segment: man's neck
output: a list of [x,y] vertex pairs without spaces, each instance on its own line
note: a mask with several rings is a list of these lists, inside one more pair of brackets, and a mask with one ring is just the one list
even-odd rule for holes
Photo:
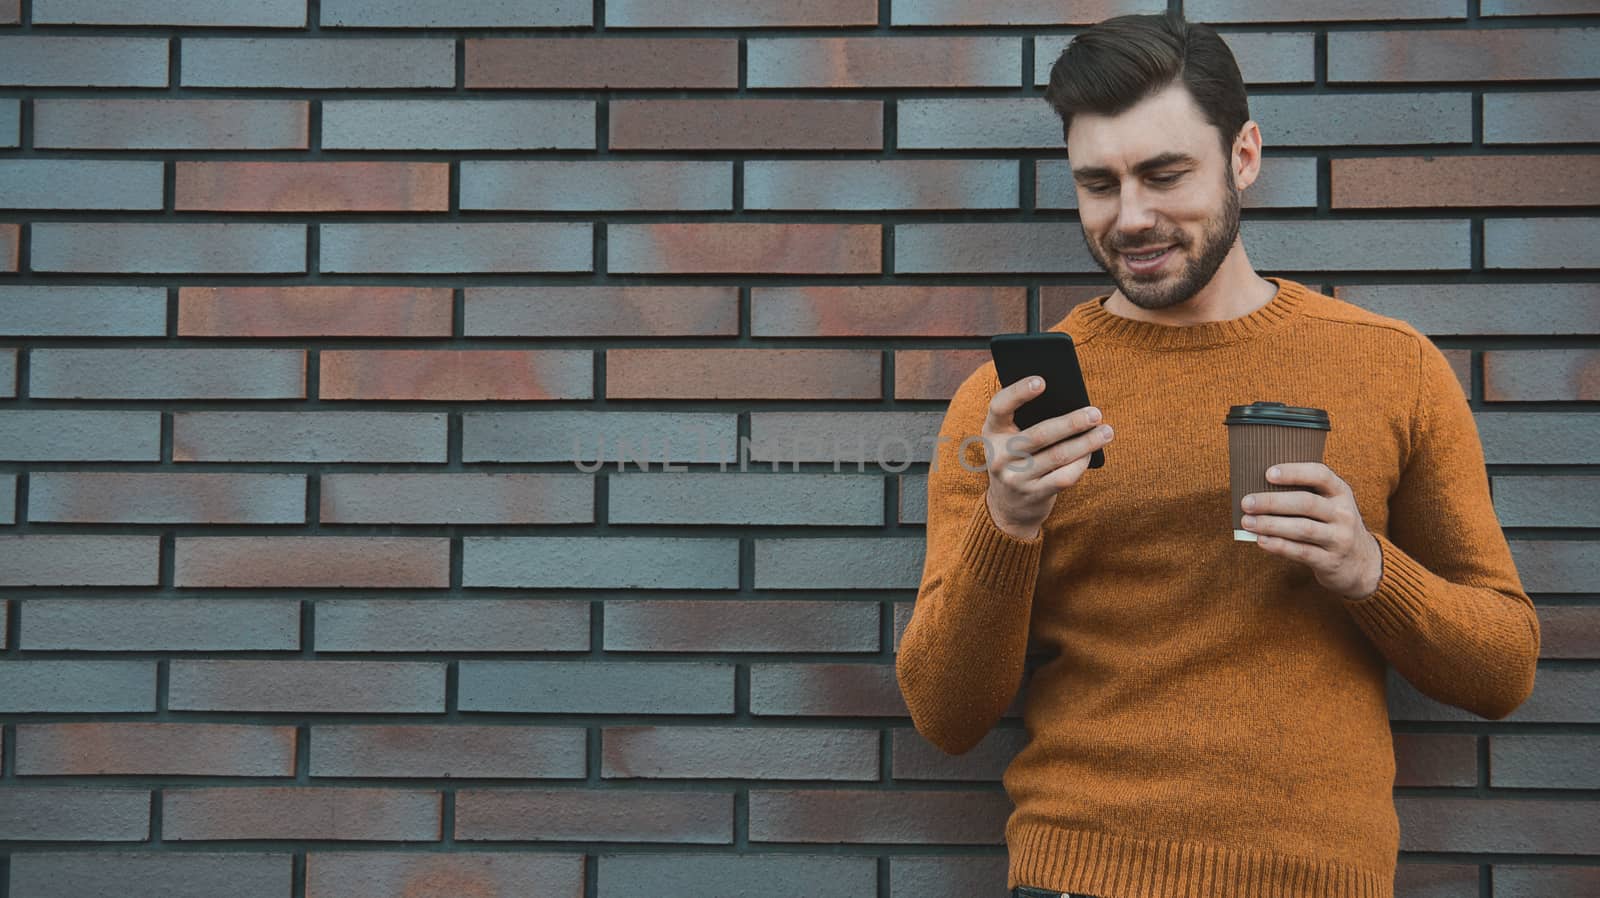
[[1132,303],[1117,289],[1104,304],[1105,310],[1121,317],[1174,326],[1187,326],[1243,317],[1270,303],[1276,295],[1277,286],[1258,275],[1250,265],[1241,243],[1237,242],[1211,280],[1189,300],[1166,309],[1147,310]]

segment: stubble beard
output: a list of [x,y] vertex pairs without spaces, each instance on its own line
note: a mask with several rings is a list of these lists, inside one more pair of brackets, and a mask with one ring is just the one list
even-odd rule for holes
[[1114,231],[1107,235],[1103,246],[1090,239],[1087,233],[1079,229],[1086,246],[1099,267],[1110,275],[1120,291],[1134,305],[1147,310],[1165,309],[1188,301],[1210,282],[1238,238],[1240,217],[1240,191],[1224,171],[1224,202],[1217,215],[1208,220],[1202,231],[1200,253],[1189,255],[1187,262],[1175,279],[1164,273],[1142,278],[1110,264],[1120,248],[1146,246],[1153,244],[1176,244],[1180,252],[1188,250],[1189,241],[1180,230],[1166,235],[1152,230],[1131,239],[1119,239]]

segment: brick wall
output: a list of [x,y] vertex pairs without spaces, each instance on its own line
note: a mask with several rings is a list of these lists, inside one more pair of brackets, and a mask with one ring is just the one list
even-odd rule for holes
[[[1105,15],[1165,8],[1161,0],[596,0],[165,0],[0,0],[0,842],[0,897],[413,895],[700,898],[737,894],[959,898],[1001,894],[1006,800],[996,780],[1022,735],[1013,717],[968,756],[944,757],[910,730],[891,665],[921,570],[926,452],[953,387],[985,358],[989,333],[1048,327],[1103,283],[1080,244],[1058,123],[1040,96],[1049,65],[1076,29]],[[1246,194],[1245,238],[1255,264],[1416,324],[1450,353],[1479,417],[1498,510],[1545,629],[1536,694],[1507,721],[1488,723],[1395,689],[1403,898],[1576,898],[1600,893],[1600,77],[1600,7],[1592,0],[1193,0],[1188,15],[1221,25],[1239,57],[1268,150],[1262,182]],[[652,458],[651,471],[575,462]]]

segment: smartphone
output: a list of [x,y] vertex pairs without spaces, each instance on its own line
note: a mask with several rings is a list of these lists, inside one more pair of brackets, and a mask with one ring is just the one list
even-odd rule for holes
[[[1051,331],[1040,333],[999,334],[991,337],[990,348],[1001,386],[1008,386],[1030,375],[1040,375],[1046,383],[1044,393],[1016,409],[1013,418],[1020,431],[1049,418],[1069,413],[1091,405],[1071,335],[1063,332]],[[1089,468],[1101,468],[1105,463],[1103,449],[1097,449],[1091,454]]]

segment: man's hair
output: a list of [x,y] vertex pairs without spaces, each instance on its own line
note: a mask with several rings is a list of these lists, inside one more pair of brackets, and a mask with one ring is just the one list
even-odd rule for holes
[[1187,22],[1178,14],[1126,15],[1108,19],[1078,34],[1055,61],[1044,97],[1062,118],[1064,142],[1074,114],[1081,112],[1115,116],[1180,79],[1196,102],[1206,121],[1218,129],[1225,158],[1231,154],[1233,140],[1250,117],[1242,78],[1232,52],[1214,30],[1207,25]]

